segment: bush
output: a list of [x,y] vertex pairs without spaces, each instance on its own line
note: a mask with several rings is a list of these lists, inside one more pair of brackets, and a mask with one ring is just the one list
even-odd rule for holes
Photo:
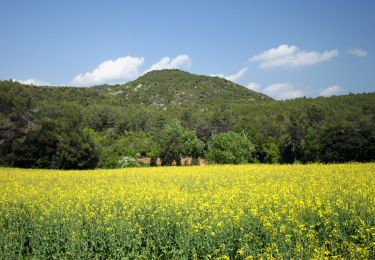
[[144,165],[135,158],[131,156],[123,156],[118,162],[118,168],[136,167],[139,167]]

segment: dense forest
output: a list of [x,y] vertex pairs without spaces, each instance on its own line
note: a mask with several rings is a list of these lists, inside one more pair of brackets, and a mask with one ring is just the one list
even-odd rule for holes
[[12,81],[0,81],[0,165],[33,168],[56,168],[71,169],[132,167],[145,165],[139,158],[150,158],[150,165],[156,165],[159,157],[162,165],[181,164],[182,157],[191,157],[192,164],[199,164],[199,157],[215,163],[244,163],[248,162],[271,163],[343,162],[352,161],[375,161],[375,93],[353,94],[329,97],[305,98],[283,101],[278,101],[221,78],[196,75],[177,70],[151,71],[136,80],[123,85],[106,85],[87,88],[57,87],[41,87],[25,85]]

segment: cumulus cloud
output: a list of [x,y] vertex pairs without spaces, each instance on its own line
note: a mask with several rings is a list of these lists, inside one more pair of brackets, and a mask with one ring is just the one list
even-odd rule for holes
[[368,55],[367,51],[366,51],[362,49],[352,48],[348,50],[347,49],[347,53],[353,56],[360,57],[366,57]]
[[209,75],[215,77],[220,77],[228,80],[231,81],[235,82],[241,79],[247,73],[248,69],[249,68],[246,67],[242,68],[237,72],[231,75],[217,74]]
[[154,64],[147,70],[144,73],[155,70],[170,69],[176,69],[185,67],[189,68],[191,65],[191,60],[189,56],[187,55],[178,55],[178,56],[173,59],[172,59],[169,57],[164,57]]
[[19,83],[29,85],[42,86],[46,86],[51,85],[51,84],[45,81],[36,79],[19,80],[14,79],[14,81],[21,82]]
[[100,84],[107,83],[113,83],[124,82],[136,78],[139,74],[139,68],[143,65],[144,61],[144,57],[140,57],[124,56],[126,57],[121,57],[115,60],[109,60],[105,61],[100,64],[93,70],[89,72],[79,74],[73,78],[69,85],[80,86],[87,86]]
[[245,75],[248,70],[248,68],[246,67],[241,69],[236,73],[228,76],[227,75],[226,79],[232,81],[236,81],[240,79]]
[[263,69],[282,68],[296,68],[315,64],[329,61],[340,54],[337,49],[333,50],[328,50],[323,52],[309,51],[305,51],[300,49],[296,46],[292,45],[291,46],[284,44],[277,47],[263,52],[250,58],[250,62],[255,62],[259,64],[259,68]]
[[335,95],[341,92],[342,90],[342,88],[338,85],[333,85],[335,86],[328,87],[324,89],[321,90],[319,94],[321,95],[319,96],[330,96]]
[[[124,56],[126,57],[120,57],[114,60],[108,60],[101,63],[91,71],[78,74],[68,83],[59,85],[82,86],[90,86],[102,84],[124,83],[134,79],[142,74],[140,70],[144,62],[144,58],[142,57]],[[187,67],[191,67],[191,58],[187,55],[179,55],[173,59],[165,57],[160,60],[143,73],[153,70],[157,70]],[[29,79],[25,80],[14,80],[24,84],[35,85],[39,86],[52,85],[47,82],[36,79]]]
[[278,83],[265,87],[261,92],[273,98],[278,100],[291,99],[301,97],[305,96],[304,95],[303,91],[295,88],[292,84],[288,83]]
[[251,82],[247,84],[246,83],[245,87],[251,90],[256,91],[260,91],[261,87],[261,85],[255,82]]

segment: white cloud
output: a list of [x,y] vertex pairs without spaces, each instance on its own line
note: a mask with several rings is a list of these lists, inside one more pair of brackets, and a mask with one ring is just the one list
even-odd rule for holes
[[305,96],[304,95],[303,91],[295,88],[292,84],[288,83],[277,83],[269,86],[263,89],[261,92],[275,99],[280,100],[287,99],[291,99],[301,97]]
[[338,50],[328,50],[323,52],[309,51],[304,51],[293,45],[289,46],[284,44],[266,51],[260,54],[254,56],[250,58],[250,61],[259,63],[259,67],[262,69],[283,68],[294,68],[311,65],[323,62],[326,62],[339,55]]
[[46,86],[51,85],[51,84],[45,81],[36,79],[19,80],[14,79],[14,81],[21,82],[19,83],[29,85],[42,86]]
[[248,70],[248,68],[246,67],[241,69],[236,73],[228,76],[227,75],[226,79],[232,81],[236,81],[240,79],[245,75]]
[[321,90],[319,94],[321,96],[330,96],[335,95],[341,92],[342,90],[342,88],[338,85],[333,85],[335,86],[328,87],[324,89]]
[[109,60],[105,61],[100,64],[93,70],[89,72],[83,73],[76,76],[74,78],[70,83],[70,85],[79,86],[87,86],[100,84],[107,83],[111,83],[124,82],[136,78],[139,74],[139,68],[143,65],[144,61],[144,57],[140,57],[124,56],[126,57],[121,57],[115,60]]
[[[132,80],[141,75],[139,71],[144,63],[144,58],[142,57],[124,56],[126,57],[120,57],[114,60],[108,60],[101,63],[93,70],[85,73],[78,74],[68,83],[59,85],[82,86],[90,86],[102,84],[124,83],[130,80]],[[191,60],[188,55],[179,55],[173,59],[166,57],[163,58],[151,66],[145,73],[152,70],[170,69],[174,68],[189,67],[191,66]],[[47,82],[35,79],[29,79],[25,80],[14,80],[23,84],[36,85],[36,86],[51,85]]]
[[244,86],[247,88],[254,91],[259,91],[261,89],[261,85],[255,82],[251,82],[246,85]]
[[242,68],[237,72],[236,73],[231,75],[217,74],[209,75],[215,77],[220,77],[228,80],[231,81],[235,82],[241,79],[247,73],[248,69],[249,68],[245,67],[243,68]]
[[366,51],[362,49],[350,48],[352,49],[347,50],[347,53],[354,56],[359,57],[366,57],[368,55],[367,51]]
[[189,56],[187,55],[178,55],[178,56],[173,59],[172,59],[169,57],[164,57],[154,64],[147,70],[144,73],[155,70],[170,69],[176,69],[180,68],[185,67],[189,68],[191,65],[191,60]]

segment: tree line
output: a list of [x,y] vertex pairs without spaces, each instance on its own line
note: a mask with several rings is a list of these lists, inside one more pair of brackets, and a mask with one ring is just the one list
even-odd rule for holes
[[56,89],[31,87],[8,81],[1,81],[0,89],[0,164],[4,166],[35,168],[85,169],[92,168],[112,168],[134,166],[143,166],[138,157],[149,157],[152,165],[156,165],[157,157],[161,159],[162,165],[181,164],[181,158],[189,156],[196,165],[199,158],[204,158],[210,162],[234,164],[245,163],[289,163],[371,161],[375,160],[375,94],[362,94],[328,98],[307,99],[303,98],[290,101],[273,101],[237,104],[214,104],[203,111],[188,107],[168,109],[165,110],[140,104],[120,104],[109,96],[102,102],[97,89]]

